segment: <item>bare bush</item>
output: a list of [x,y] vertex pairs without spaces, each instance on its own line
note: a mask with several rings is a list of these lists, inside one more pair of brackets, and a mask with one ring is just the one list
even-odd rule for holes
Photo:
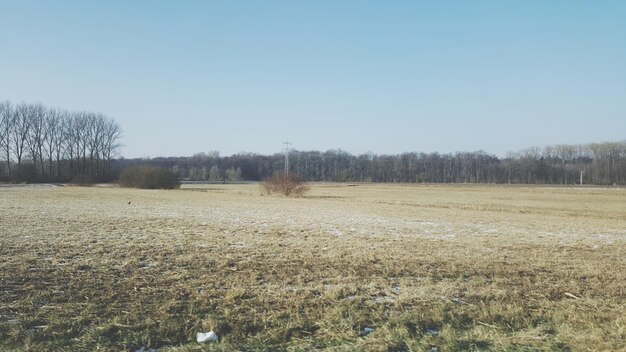
[[124,187],[150,189],[172,189],[179,188],[180,184],[177,175],[173,171],[162,168],[147,166],[137,166],[123,170],[120,175],[119,182],[120,186]]
[[291,173],[277,173],[272,176],[264,180],[261,184],[262,192],[268,195],[275,194],[279,194],[288,197],[302,197],[310,188],[308,184],[303,179],[296,175]]

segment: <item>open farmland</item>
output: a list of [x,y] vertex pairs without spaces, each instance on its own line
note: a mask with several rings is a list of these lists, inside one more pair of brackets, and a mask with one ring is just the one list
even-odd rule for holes
[[[196,185],[173,191],[64,187],[0,187],[0,350],[135,350],[142,347],[169,350],[371,350],[375,351],[476,350],[626,350],[626,189],[612,188],[316,184],[305,198],[295,199],[261,196],[258,185]],[[195,343],[196,332],[216,331],[220,342],[207,344]]]

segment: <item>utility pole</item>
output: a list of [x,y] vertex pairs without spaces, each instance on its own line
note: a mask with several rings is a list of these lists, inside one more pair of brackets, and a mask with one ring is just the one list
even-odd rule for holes
[[290,173],[289,172],[289,158],[290,146],[293,144],[288,141],[284,141],[286,142],[283,142],[284,148],[283,150],[285,155],[284,172],[286,174]]
[[583,185],[583,178],[584,172],[582,169],[580,172],[580,185]]

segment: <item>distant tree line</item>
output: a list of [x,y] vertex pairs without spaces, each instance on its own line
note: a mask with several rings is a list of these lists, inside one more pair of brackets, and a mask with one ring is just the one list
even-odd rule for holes
[[113,119],[99,113],[85,112],[72,112],[59,109],[49,108],[37,103],[28,103],[14,104],[9,101],[0,101],[0,180],[20,182],[39,182],[80,180],[109,181],[118,176],[112,164],[120,148],[121,127]]
[[[442,154],[438,153],[406,153],[391,155],[377,155],[372,153],[353,155],[341,150],[317,151],[294,151],[290,153],[290,171],[309,181],[360,182],[452,183],[501,183],[524,184],[578,184],[582,180],[584,184],[611,185],[615,184],[626,185],[626,141],[611,143],[597,143],[581,145],[558,145],[541,148],[533,147],[499,158],[483,151]],[[143,159],[124,159],[117,161],[123,166],[146,164],[167,168],[177,173],[182,179],[215,181],[262,180],[283,169],[284,154],[264,155],[244,153],[221,157],[218,152],[197,153],[190,157],[178,157]]]
[[[9,101],[0,101],[0,181],[29,182],[65,182],[73,180],[106,182],[117,178],[121,169],[132,166],[147,165],[162,167],[172,171],[182,179],[205,181],[260,181],[283,169],[284,154],[264,155],[249,153],[241,153],[230,156],[220,156],[218,152],[199,153],[189,157],[177,157],[146,159],[117,159],[120,147],[121,129],[116,121],[100,113],[67,111],[30,103],[13,104]],[[361,182],[452,183],[572,184],[626,185],[626,141],[577,145],[557,145],[541,148],[535,147],[512,153],[503,158],[482,151],[449,153],[406,153],[390,155],[364,154],[354,155],[341,150],[317,151],[291,151],[290,156],[290,171],[308,181]]]

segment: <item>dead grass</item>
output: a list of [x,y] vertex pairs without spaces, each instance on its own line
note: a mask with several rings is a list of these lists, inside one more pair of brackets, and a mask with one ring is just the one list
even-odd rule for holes
[[[0,188],[0,350],[134,350],[143,347],[182,351],[239,350],[422,351],[436,346],[440,350],[626,350],[626,189],[535,187],[368,185],[314,184],[308,197],[301,199],[261,197],[257,185],[229,185],[191,186],[175,192],[110,188]],[[217,344],[196,344],[195,333],[211,329],[221,337]]]

